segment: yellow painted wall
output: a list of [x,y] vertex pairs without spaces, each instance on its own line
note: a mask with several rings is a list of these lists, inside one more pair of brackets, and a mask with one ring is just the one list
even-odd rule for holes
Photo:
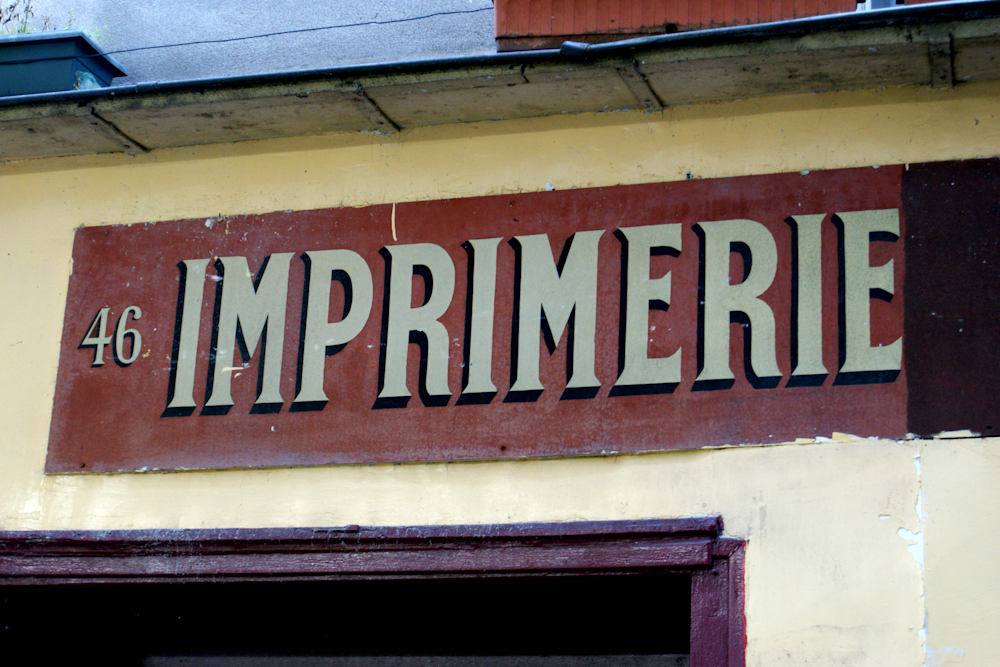
[[1000,630],[1000,577],[996,574],[1000,561],[1000,504],[997,497],[997,489],[1000,478],[1000,438],[941,440],[924,443],[921,454],[922,474],[922,506],[926,552],[926,592],[929,666],[990,665],[1000,664],[997,642]]
[[[365,134],[302,138],[159,151],[141,156],[113,155],[0,164],[0,281],[0,374],[0,529],[58,529],[379,525],[628,519],[720,513],[729,534],[746,538],[748,665],[1000,665],[1000,651],[994,647],[1000,577],[988,563],[1000,544],[991,527],[1000,520],[996,440],[886,442],[838,437],[828,442],[660,454],[507,462],[68,476],[43,473],[74,227],[206,216],[329,207],[565,188],[807,170],[1000,155],[1000,84],[974,84],[947,91],[908,89],[787,97],[672,108],[658,114],[627,112],[415,129],[390,137]],[[986,566],[969,566],[981,552]]]

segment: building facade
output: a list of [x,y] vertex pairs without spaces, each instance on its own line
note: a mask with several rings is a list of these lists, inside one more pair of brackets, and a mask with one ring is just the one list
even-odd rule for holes
[[[162,587],[200,581],[364,579],[370,588],[329,590],[394,601],[379,576],[414,577],[421,596],[462,596],[470,615],[497,608],[497,590],[444,588],[473,575],[515,575],[526,601],[505,610],[544,623],[525,609],[573,594],[528,575],[577,573],[595,591],[613,574],[682,576],[681,589],[725,564],[730,607],[708,609],[699,594],[656,583],[652,601],[618,577],[588,625],[576,618],[565,633],[619,635],[643,626],[627,610],[666,599],[663,627],[691,622],[686,648],[637,645],[480,647],[465,645],[457,653],[690,654],[691,665],[988,665],[996,662],[998,493],[996,337],[1000,124],[997,3],[968,2],[672,35],[606,45],[206,81],[185,81],[7,99],[0,111],[3,256],[3,434],[0,438],[0,565],[10,599],[4,623],[36,638],[40,623],[16,624],[72,593],[81,605],[116,582]],[[229,415],[161,416],[178,392],[184,287],[198,259],[211,277],[220,258],[244,257],[258,295],[282,253],[294,253],[288,302],[276,307],[248,335],[251,306],[232,315],[250,355],[241,364],[231,343],[234,388]],[[312,414],[291,409],[304,384],[307,284],[301,256],[325,248],[355,250],[369,269],[369,315],[354,336],[324,339],[321,379],[329,403]],[[528,236],[547,233],[555,270],[569,276],[592,230],[599,270],[582,266],[561,302],[556,281],[536,295],[554,345],[539,345],[543,397],[511,403],[526,351],[507,352],[534,279]],[[205,387],[218,359],[223,284],[237,280],[234,264],[204,285],[203,334],[192,369],[192,411],[214,404]],[[653,263],[627,284],[652,342],[656,323],[677,332],[665,347],[635,342],[636,390],[623,397],[627,267],[614,263],[624,256]],[[491,286],[496,295],[492,372],[469,370],[474,284]],[[443,247],[453,264],[451,310],[416,321],[435,294],[414,267],[430,267],[435,290],[446,290],[447,260],[405,259],[405,248]],[[279,410],[251,415],[268,382],[260,352],[284,331],[285,364],[274,375]],[[125,271],[156,283],[124,326],[142,333],[143,346],[112,339],[130,291]],[[496,238],[494,282],[479,283],[462,243]],[[767,228],[776,252],[771,278],[748,296],[730,290],[767,272],[769,246],[755,226],[727,232],[710,224],[738,220]],[[328,642],[268,645],[269,654],[345,653],[335,633]],[[101,378],[130,373],[118,394],[86,384],[97,351],[105,360]],[[426,560],[436,540],[458,553],[503,553],[472,562]],[[477,371],[496,394],[482,403],[460,404]],[[335,412],[339,395],[358,396],[366,411],[355,423]],[[382,560],[376,542],[419,556],[421,565]],[[363,271],[350,276],[353,305],[332,301],[346,313],[365,301]],[[814,284],[806,261],[808,216],[818,230]],[[646,228],[673,225],[645,246],[647,254],[627,255]],[[205,647],[158,645],[146,654],[195,655]],[[712,242],[730,266],[712,289]],[[547,560],[540,553],[576,539],[581,551]],[[732,368],[732,389],[694,386]],[[596,323],[587,328],[588,279],[596,279]],[[390,263],[424,296],[391,286]],[[441,653],[441,643],[413,651],[392,643],[387,655]],[[382,411],[368,405],[406,393],[410,402]],[[712,655],[702,632],[717,632],[728,648]],[[434,322],[446,325],[444,352],[435,357]],[[806,320],[808,285],[818,290],[813,325]],[[771,339],[756,305],[767,302],[774,319]],[[865,211],[893,211],[890,222],[861,220]],[[558,399],[565,388],[595,389],[589,397]],[[677,370],[654,365],[680,349]],[[375,553],[368,566],[347,563],[357,553]],[[241,553],[270,565],[233,565]],[[848,250],[854,228],[865,256]],[[389,317],[412,318],[392,334]],[[306,566],[318,538],[324,555]],[[725,618],[726,631],[699,620]],[[803,371],[811,353],[822,370]]]

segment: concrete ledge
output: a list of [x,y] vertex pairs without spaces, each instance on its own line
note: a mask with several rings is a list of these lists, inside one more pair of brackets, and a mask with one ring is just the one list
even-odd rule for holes
[[0,161],[112,152],[140,152],[162,148],[331,133],[369,132],[390,133],[418,126],[630,109],[654,112],[665,106],[779,95],[906,86],[952,87],[967,82],[1000,79],[1000,1],[958,2],[650,37],[598,45],[566,45],[560,50],[402,63],[159,84],[0,99]]

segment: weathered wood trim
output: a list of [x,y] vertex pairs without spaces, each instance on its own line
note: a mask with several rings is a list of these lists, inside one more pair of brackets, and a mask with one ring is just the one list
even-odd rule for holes
[[663,103],[656,95],[634,60],[628,60],[616,68],[620,77],[636,98],[640,109],[647,111],[657,111],[663,108]]
[[710,541],[704,538],[666,542],[651,540],[616,540],[608,542],[570,542],[544,545],[451,543],[411,545],[341,544],[327,544],[324,550],[309,544],[298,550],[269,552],[261,550],[245,553],[200,553],[196,545],[190,545],[193,553],[152,549],[153,553],[106,553],[99,555],[0,556],[0,572],[5,576],[37,579],[40,584],[45,577],[75,578],[104,577],[180,578],[203,577],[266,578],[276,574],[302,578],[373,578],[486,572],[503,573],[544,571],[556,573],[589,572],[608,569],[631,571],[651,568],[706,567],[712,563]]
[[953,40],[950,34],[928,36],[928,50],[931,73],[931,86],[935,88],[954,88]]
[[91,108],[88,120],[97,132],[105,136],[110,140],[121,143],[126,153],[131,154],[143,153],[150,152],[148,148],[135,140],[119,128],[112,122],[102,117],[95,109]]
[[355,93],[353,94],[352,99],[359,111],[363,114],[382,132],[389,134],[395,133],[400,130],[399,126],[390,118],[383,111],[366,93],[362,86],[359,84]]
[[743,575],[743,541],[721,537],[721,517],[692,518],[630,521],[398,527],[281,528],[257,529],[98,531],[0,531],[0,584],[28,585],[126,583],[181,583],[199,581],[263,581],[538,576],[567,576],[588,574],[683,573],[692,575],[691,665],[744,666]]
[[[386,131],[420,126],[632,108],[648,110],[697,102],[735,100],[772,95],[931,85],[938,87],[1000,78],[1000,1],[958,2],[900,8],[889,12],[867,12],[650,36],[604,44],[578,44],[556,50],[507,53],[177,82],[147,82],[133,86],[0,98],[1,160],[128,150],[128,144],[94,141],[106,128],[82,124],[63,145],[55,146],[38,127],[54,127],[88,107],[135,143],[153,149],[275,137],[274,112],[294,104],[297,133]],[[342,93],[351,103],[334,107],[308,100],[310,93]],[[415,107],[389,107],[386,99],[413,94],[415,89],[423,102]],[[611,76],[619,77],[632,94],[622,98],[620,87],[606,85]],[[244,118],[238,127],[230,126],[227,116],[237,110]],[[586,95],[566,94],[570,78]],[[517,74],[525,69],[535,74],[535,81]],[[147,117],[152,109],[161,110],[153,122]],[[28,125],[16,122],[27,118],[38,122]]]
[[287,528],[274,529],[0,532],[0,583],[83,582],[113,578],[121,581],[182,580],[209,577],[216,579],[373,578],[479,574],[496,575],[535,572],[558,574],[615,570],[629,572],[660,568],[710,567],[713,556],[713,543],[721,527],[718,517],[626,522],[397,527]]

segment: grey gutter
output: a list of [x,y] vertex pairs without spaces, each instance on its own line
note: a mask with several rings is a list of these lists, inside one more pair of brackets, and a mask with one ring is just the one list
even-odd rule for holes
[[514,52],[469,56],[456,56],[441,58],[406,61],[394,61],[316,69],[282,71],[233,76],[184,80],[147,82],[124,86],[116,86],[100,89],[77,90],[0,98],[0,107],[45,103],[76,102],[83,104],[96,100],[153,93],[177,92],[195,90],[286,84],[322,79],[349,78],[378,75],[412,73],[441,70],[458,70],[476,67],[499,66],[519,67],[523,65],[545,62],[558,62],[562,60],[558,48],[526,52]]
[[910,26],[931,23],[943,23],[1000,17],[1000,0],[955,0],[955,1],[822,16],[743,26],[736,26],[649,36],[599,44],[565,42],[560,49],[553,49],[387,62],[314,69],[270,72],[236,76],[143,83],[99,89],[65,91],[0,98],[0,108],[48,103],[77,103],[82,106],[96,100],[158,93],[285,84],[328,78],[350,79],[355,77],[464,69],[479,67],[516,67],[545,63],[561,63],[620,57],[630,57],[646,50],[767,40],[782,37],[795,37],[815,32]]
[[836,14],[743,26],[736,26],[649,36],[597,44],[565,42],[559,50],[563,58],[582,60],[630,56],[646,50],[673,46],[686,47],[766,40],[782,37],[798,37],[819,31],[840,31],[921,25],[993,18],[1000,16],[1000,0],[954,0],[947,2],[896,7],[871,11]]

